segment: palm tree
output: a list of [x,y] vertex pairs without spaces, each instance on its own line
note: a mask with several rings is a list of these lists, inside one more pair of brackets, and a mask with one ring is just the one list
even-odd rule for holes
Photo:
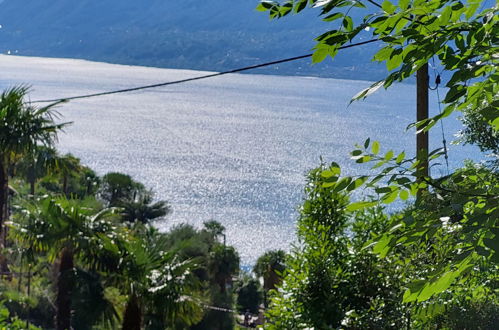
[[61,157],[57,157],[56,162],[56,172],[62,176],[62,191],[66,197],[68,195],[68,181],[71,176],[81,171],[84,167],[80,164],[80,160],[76,157],[70,154],[67,154]]
[[159,201],[152,204],[152,196],[153,196],[151,192],[144,192],[137,195],[134,200],[125,200],[121,201],[118,205],[123,209],[122,215],[122,219],[130,223],[139,222],[146,224],[153,220],[166,215],[171,212],[171,208],[168,206],[166,201]]
[[213,279],[218,286],[221,294],[225,294],[227,286],[232,284],[232,277],[238,274],[240,258],[236,250],[231,246],[227,246],[219,244],[215,244],[210,252],[210,255],[208,263],[208,269]]
[[114,209],[106,209],[96,212],[81,205],[81,201],[68,200],[64,198],[54,199],[47,198],[37,202],[32,202],[24,206],[23,219],[13,225],[15,235],[21,243],[36,251],[48,253],[49,260],[54,261],[57,257],[59,261],[58,269],[56,303],[57,308],[56,319],[56,329],[71,329],[71,295],[74,285],[75,261],[77,259],[83,262],[88,268],[98,270],[115,270],[117,266],[117,251],[115,246],[111,243],[116,235],[116,226],[109,220],[114,214]]
[[117,206],[123,201],[135,200],[137,195],[145,191],[145,187],[140,183],[133,180],[129,175],[117,172],[110,172],[103,176],[99,191],[99,196],[107,205],[112,207]]
[[49,146],[37,146],[33,151],[26,155],[16,164],[16,168],[26,179],[30,186],[30,194],[35,195],[35,185],[37,180],[53,171],[57,168],[57,163],[58,155],[56,150]]
[[258,258],[256,263],[253,269],[254,273],[259,277],[263,277],[264,281],[264,290],[268,292],[269,290],[273,290],[277,288],[281,281],[281,276],[286,267],[285,265],[286,253],[282,250],[272,250],[268,251]]
[[148,327],[163,329],[176,324],[180,324],[184,327],[194,324],[201,319],[203,313],[200,302],[200,285],[192,270],[198,267],[195,260],[180,261],[176,251],[167,251],[167,243],[164,236],[155,229],[137,224],[135,229],[142,227],[142,233],[133,237],[128,237],[116,279],[117,284],[128,297],[124,315],[122,328],[128,330],[140,330],[145,322]]
[[0,94],[0,234],[3,230],[4,223],[8,216],[9,169],[12,165],[12,160],[15,155],[19,155],[26,154],[33,151],[39,145],[44,145],[48,146],[52,145],[57,136],[57,132],[63,128],[67,123],[56,124],[54,120],[57,114],[52,108],[59,103],[54,103],[41,108],[37,108],[24,101],[29,90],[27,87],[22,86],[9,89]]

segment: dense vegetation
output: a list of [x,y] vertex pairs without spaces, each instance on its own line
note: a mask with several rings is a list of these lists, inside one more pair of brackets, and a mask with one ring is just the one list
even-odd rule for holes
[[[346,0],[297,0],[284,3],[264,2],[257,8],[270,12],[271,17],[282,17],[310,6],[320,7],[327,22],[341,21],[339,29],[326,32],[317,39],[314,62],[336,55],[338,48],[366,31],[384,45],[373,58],[387,65],[390,75],[357,95],[361,99],[381,87],[405,80],[430,61],[448,74],[443,113],[412,126],[427,132],[441,119],[456,111],[462,111],[465,126],[460,141],[478,145],[489,157],[481,163],[470,162],[440,178],[420,174],[425,158],[411,158],[404,152],[382,151],[378,142],[367,139],[351,153],[353,162],[371,166],[371,173],[356,177],[345,175],[337,163],[323,164],[309,172],[297,226],[298,243],[287,256],[283,251],[269,251],[258,259],[253,272],[264,281],[262,289],[257,279],[240,271],[238,252],[223,240],[225,228],[215,220],[205,223],[203,228],[181,225],[161,234],[150,223],[168,214],[172,208],[164,201],[155,202],[151,191],[124,173],[109,173],[100,177],[72,155],[60,155],[52,148],[58,132],[68,124],[55,124],[54,105],[38,109],[25,101],[26,88],[7,89],[0,96],[0,222],[2,245],[0,264],[2,271],[0,321],[12,328],[103,329],[121,327],[125,329],[232,329],[235,325],[233,309],[241,313],[256,313],[262,303],[267,307],[265,329],[494,329],[499,323],[498,269],[499,231],[499,182],[497,144],[499,123],[498,28],[497,6],[489,8],[480,2],[462,3],[456,0],[421,0],[377,3]],[[354,23],[350,11],[359,9],[369,11],[361,23]],[[446,153],[444,149],[428,153],[431,163]]]
[[248,310],[257,315],[262,299],[260,282],[249,274],[242,273],[240,277],[239,255],[233,247],[225,245],[225,228],[216,221],[206,222],[203,228],[197,229],[189,225],[178,225],[163,233],[152,227],[153,221],[165,217],[172,209],[165,201],[154,201],[152,192],[129,176],[121,173],[108,173],[101,177],[70,154],[61,155],[53,147],[58,132],[70,123],[53,123],[57,115],[53,105],[38,109],[26,102],[27,88],[17,87],[5,91],[0,96],[0,166],[2,170],[1,255],[2,280],[0,286],[0,325],[13,329],[37,328],[76,329],[105,329],[110,328],[145,329],[232,329],[236,323],[234,315]]
[[[298,223],[298,246],[291,252],[281,287],[273,292],[268,317],[268,329],[334,328],[359,329],[423,328],[428,329],[495,329],[499,323],[498,268],[499,236],[499,180],[497,151],[499,123],[498,44],[499,27],[498,6],[486,1],[422,0],[390,2],[335,0],[293,0],[281,4],[273,1],[262,2],[257,9],[269,12],[271,18],[279,18],[302,11],[308,6],[319,7],[324,21],[337,22],[337,27],[318,36],[313,61],[320,62],[329,56],[334,58],[340,47],[360,38],[369,39],[381,44],[382,48],[373,57],[374,61],[385,62],[390,75],[357,94],[356,99],[363,99],[381,87],[388,88],[395,82],[404,80],[431,63],[434,69],[436,88],[444,78],[447,86],[442,102],[444,108],[440,114],[413,124],[420,134],[429,130],[440,120],[455,111],[462,111],[465,128],[461,133],[461,142],[477,144],[489,157],[482,163],[469,162],[462,168],[439,178],[424,174],[427,159],[432,162],[445,155],[445,150],[418,150],[418,158],[409,158],[404,151],[381,153],[379,142],[368,139],[351,152],[353,162],[370,165],[372,171],[368,174],[354,177],[343,174],[338,163],[324,164],[310,172]],[[400,204],[395,208],[385,208],[396,200]],[[355,20],[359,12],[365,13],[362,20]]]

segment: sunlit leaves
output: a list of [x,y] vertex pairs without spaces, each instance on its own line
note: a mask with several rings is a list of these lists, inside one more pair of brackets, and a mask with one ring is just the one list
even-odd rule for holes
[[352,101],[354,100],[358,100],[363,99],[377,91],[380,88],[384,86],[385,82],[386,81],[382,80],[375,83],[368,88],[365,89],[353,96]]
[[[360,212],[381,204],[403,203],[408,208],[393,218],[392,230],[384,232],[370,241],[365,249],[387,258],[394,257],[401,266],[410,268],[413,260],[422,257],[416,254],[403,260],[403,251],[419,251],[428,258],[428,263],[420,264],[415,277],[407,279],[403,302],[418,302],[417,315],[432,315],[440,313],[444,307],[433,299],[457,288],[456,283],[464,283],[476,264],[491,263],[496,266],[499,261],[498,253],[499,185],[497,173],[478,167],[461,169],[444,178],[417,178],[416,171],[421,164],[403,152],[388,150],[382,152],[378,142],[367,139],[362,146],[357,146],[350,154],[352,160],[372,170],[373,175],[344,176],[336,165],[323,169],[318,184],[321,189],[321,197],[330,202],[333,197],[343,193],[353,199],[343,207],[346,212]],[[329,56],[334,57],[341,46],[358,39],[357,32],[362,31],[362,38],[375,38],[382,44],[372,60],[383,62],[390,73],[383,79],[356,94],[352,100],[364,99],[382,87],[387,88],[414,75],[417,70],[429,62],[446,71],[444,83],[443,110],[432,118],[410,125],[419,132],[429,131],[439,121],[457,111],[477,113],[494,131],[499,129],[499,104],[496,99],[499,94],[499,48],[496,41],[499,31],[498,6],[487,8],[486,2],[473,0],[465,2],[450,0],[419,0],[381,1],[379,9],[370,6],[361,22],[349,19],[350,11],[356,8],[356,3],[343,0],[308,1],[308,7],[319,7],[321,17],[327,24],[329,30],[317,37],[313,63],[323,61]],[[307,1],[297,0],[293,2],[296,13],[307,7]],[[432,163],[442,154],[442,150],[434,150],[429,157]],[[317,206],[304,204],[308,211]],[[439,250],[433,248],[440,243]]]
[[382,6],[381,4],[383,10],[388,14],[392,14],[396,11],[397,7],[397,6],[391,3],[390,1],[386,0],[384,2],[383,0]]
[[380,145],[378,141],[374,141],[372,145],[372,152],[375,156],[376,155],[378,154],[380,149]]
[[[385,45],[374,55],[373,60],[385,62],[387,69],[393,72],[384,79],[354,96],[353,100],[364,99],[382,86],[388,88],[395,81],[402,81],[410,77],[424,64],[432,58],[440,60],[440,65],[453,73],[452,77],[447,83],[448,90],[443,101],[448,104],[443,115],[434,116],[425,128],[429,129],[440,119],[466,107],[478,110],[488,107],[497,97],[497,84],[494,80],[499,62],[497,41],[494,36],[499,35],[498,6],[489,8],[480,5],[484,2],[475,0],[466,3],[450,0],[413,1],[407,0],[392,2],[388,0],[381,2],[381,12],[366,12],[362,22],[355,22],[347,15],[352,8],[365,8],[361,2],[345,0],[326,0],[316,1],[296,0],[280,3],[267,1],[260,4],[257,9],[268,11],[271,18],[278,18],[287,15],[290,11],[301,12],[307,6],[320,8],[322,19],[327,22],[339,22],[333,29],[322,34],[328,38],[318,38],[312,62],[317,63],[336,55],[338,48],[355,38],[359,32],[369,27],[373,38],[378,38]],[[499,127],[497,116],[488,121],[497,131]],[[469,93],[474,89],[481,93]]]

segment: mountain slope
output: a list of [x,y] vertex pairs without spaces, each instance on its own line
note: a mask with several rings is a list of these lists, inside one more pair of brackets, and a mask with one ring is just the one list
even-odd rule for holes
[[[0,3],[0,52],[23,55],[79,58],[126,64],[221,71],[272,60],[309,53],[314,44],[313,38],[331,27],[317,18],[318,11],[310,10],[306,13],[271,22],[265,13],[259,13],[255,9],[258,2],[251,0],[217,0],[201,1],[187,0],[179,1],[157,0],[139,1],[135,0],[23,0],[5,0]],[[333,62],[311,66],[308,60],[255,71],[263,73],[313,75],[370,80],[378,79],[384,71],[383,67],[369,62],[369,54],[373,53],[375,46],[365,46],[345,51]]]

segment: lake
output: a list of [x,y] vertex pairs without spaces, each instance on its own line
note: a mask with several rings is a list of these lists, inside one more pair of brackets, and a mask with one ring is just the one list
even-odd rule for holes
[[[220,221],[227,229],[227,242],[238,248],[243,265],[251,265],[266,249],[288,249],[295,239],[294,231],[307,171],[319,165],[321,157],[327,162],[335,161],[341,164],[345,173],[352,174],[366,173],[367,168],[358,166],[348,158],[355,143],[362,143],[367,137],[380,141],[382,147],[410,153],[415,147],[415,133],[405,129],[415,118],[415,85],[400,84],[386,91],[380,91],[366,100],[348,105],[350,98],[371,82],[332,79],[244,74],[233,74],[214,78],[137,92],[72,101],[59,107],[63,120],[75,122],[60,135],[58,148],[63,152],[71,152],[101,175],[111,171],[126,172],[153,190],[157,198],[167,200],[173,208],[173,213],[155,225],[165,230],[174,225],[185,222],[198,226],[210,219]],[[169,81],[202,75],[207,72],[126,66],[77,60],[10,56],[0,55],[0,88],[22,83],[32,85],[31,99],[58,98]],[[448,150],[452,169],[460,166],[464,158],[478,158],[477,148],[451,145]],[[451,141],[462,125],[455,117],[446,119],[444,123],[447,141]],[[435,127],[430,138],[433,147],[442,147],[440,127]],[[436,97],[432,91],[431,114],[439,112]],[[446,173],[446,166],[434,166],[431,172],[437,175]]]

